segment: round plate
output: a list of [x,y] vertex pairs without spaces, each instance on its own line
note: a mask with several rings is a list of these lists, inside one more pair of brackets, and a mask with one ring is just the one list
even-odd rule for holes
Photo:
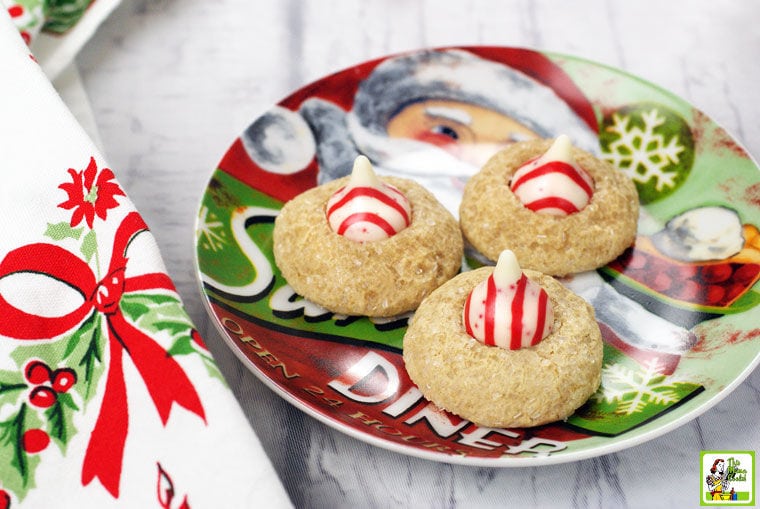
[[[569,56],[513,48],[469,47],[425,50],[378,59],[338,72],[296,91],[253,122],[231,146],[212,175],[202,201],[197,224],[197,267],[208,310],[232,349],[246,366],[282,397],[323,422],[361,440],[405,454],[452,463],[493,466],[528,466],[566,462],[613,452],[659,436],[698,416],[732,391],[760,361],[757,279],[760,275],[760,172],[746,151],[719,126],[684,101],[651,84],[614,69]],[[463,184],[500,145],[530,136],[553,137],[563,133],[628,174],[638,187],[643,210],[636,244],[608,266],[562,281],[594,305],[605,343],[602,384],[597,394],[565,421],[528,429],[486,429],[440,410],[424,399],[407,375],[401,353],[408,316],[386,319],[338,316],[296,295],[280,274],[272,253],[273,221],[284,203],[304,190],[348,173],[356,154],[367,154],[378,173],[407,176],[428,187],[456,216]],[[463,271],[478,259],[468,255]]]

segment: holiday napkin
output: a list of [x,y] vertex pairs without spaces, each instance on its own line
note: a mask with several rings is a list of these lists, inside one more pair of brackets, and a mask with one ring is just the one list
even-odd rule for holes
[[24,40],[33,52],[38,63],[42,67],[49,79],[53,80],[70,64],[77,53],[88,40],[96,29],[118,4],[119,0],[0,0],[0,4],[5,7]]
[[153,237],[109,165],[61,101],[6,12],[0,11],[0,164],[2,179],[0,186],[0,507],[152,507],[173,508],[289,506],[290,502],[250,426],[187,314],[163,265]]

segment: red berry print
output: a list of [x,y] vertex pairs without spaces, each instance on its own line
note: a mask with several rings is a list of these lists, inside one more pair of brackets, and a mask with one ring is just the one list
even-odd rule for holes
[[24,14],[24,10],[23,6],[19,5],[11,5],[7,10],[11,17],[12,18],[20,17]]
[[27,453],[34,454],[42,451],[50,444],[50,436],[42,429],[30,429],[25,432],[22,437],[22,444],[23,448]]
[[705,283],[721,283],[731,278],[733,271],[729,264],[715,264],[713,265],[707,265],[701,268],[700,277]]
[[687,279],[681,285],[676,292],[675,297],[685,301],[692,302],[696,302],[700,296],[702,290],[699,284],[693,280]]
[[4,490],[0,489],[0,509],[10,509],[11,505],[11,499],[9,493]]
[[53,374],[52,388],[57,393],[66,393],[77,381],[76,373],[73,369],[67,368],[62,368],[56,370]]
[[44,362],[36,360],[28,363],[25,369],[25,377],[28,382],[34,385],[38,385],[50,382],[51,378],[51,370]]
[[741,264],[737,269],[734,275],[734,281],[741,283],[746,285],[754,281],[757,275],[760,270],[760,266],[756,264]]
[[635,270],[639,270],[645,267],[648,264],[647,255],[641,252],[642,251],[632,250],[629,255],[626,259],[626,269]]
[[708,286],[705,293],[705,303],[713,306],[722,304],[722,302],[726,294],[726,289],[724,286],[718,285],[713,284]]
[[729,303],[736,299],[745,292],[746,288],[745,284],[739,283],[735,283],[729,287],[726,291],[725,302]]
[[646,268],[645,275],[650,279],[654,278],[657,274],[666,272],[669,268],[670,264],[657,257],[651,256],[648,259],[648,264]]
[[672,281],[671,277],[667,274],[663,272],[659,272],[655,277],[650,286],[655,290],[659,292],[665,292],[671,287]]
[[57,393],[47,386],[38,386],[33,389],[30,394],[29,399],[30,402],[33,406],[41,408],[48,408],[56,402],[57,398]]
[[695,266],[691,265],[674,265],[668,268],[668,272],[671,276],[674,281],[682,281],[694,278],[697,274],[698,270]]

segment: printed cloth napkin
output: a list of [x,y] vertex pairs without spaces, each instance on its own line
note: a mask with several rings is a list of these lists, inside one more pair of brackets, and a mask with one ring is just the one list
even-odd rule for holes
[[258,440],[187,314],[166,271],[151,233],[104,158],[62,102],[6,11],[0,8],[0,166],[3,178],[0,187],[0,509],[22,507],[131,507],[149,508],[290,507],[290,502]]
[[5,7],[24,40],[33,52],[37,61],[50,80],[55,80],[58,76],[72,61],[77,53],[88,40],[101,23],[121,1],[118,0],[0,0],[0,4]]

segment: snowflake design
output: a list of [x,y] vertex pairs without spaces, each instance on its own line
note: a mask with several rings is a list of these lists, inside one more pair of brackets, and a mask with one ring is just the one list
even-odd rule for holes
[[623,171],[634,181],[643,184],[654,178],[655,182],[655,188],[659,193],[665,188],[673,188],[678,172],[673,170],[667,171],[668,166],[679,163],[679,154],[685,150],[684,146],[680,144],[677,136],[673,136],[666,142],[664,136],[656,132],[657,128],[666,122],[666,118],[660,115],[656,107],[649,111],[641,113],[641,118],[645,127],[631,126],[631,116],[622,116],[617,113],[613,114],[613,124],[606,130],[617,135],[617,139],[609,144],[608,151],[603,157],[615,166]]
[[200,240],[201,246],[205,249],[215,251],[222,249],[227,242],[223,223],[217,219],[215,215],[205,206],[201,208],[198,224],[198,230],[197,234]]
[[629,415],[643,411],[645,407],[651,404],[658,405],[666,405],[678,402],[681,398],[677,390],[677,385],[688,383],[675,377],[663,375],[661,371],[663,368],[658,359],[653,359],[646,364],[643,369],[632,369],[620,364],[609,364],[602,369],[602,383],[599,391],[595,394],[594,398],[611,404],[618,403],[615,413]]

